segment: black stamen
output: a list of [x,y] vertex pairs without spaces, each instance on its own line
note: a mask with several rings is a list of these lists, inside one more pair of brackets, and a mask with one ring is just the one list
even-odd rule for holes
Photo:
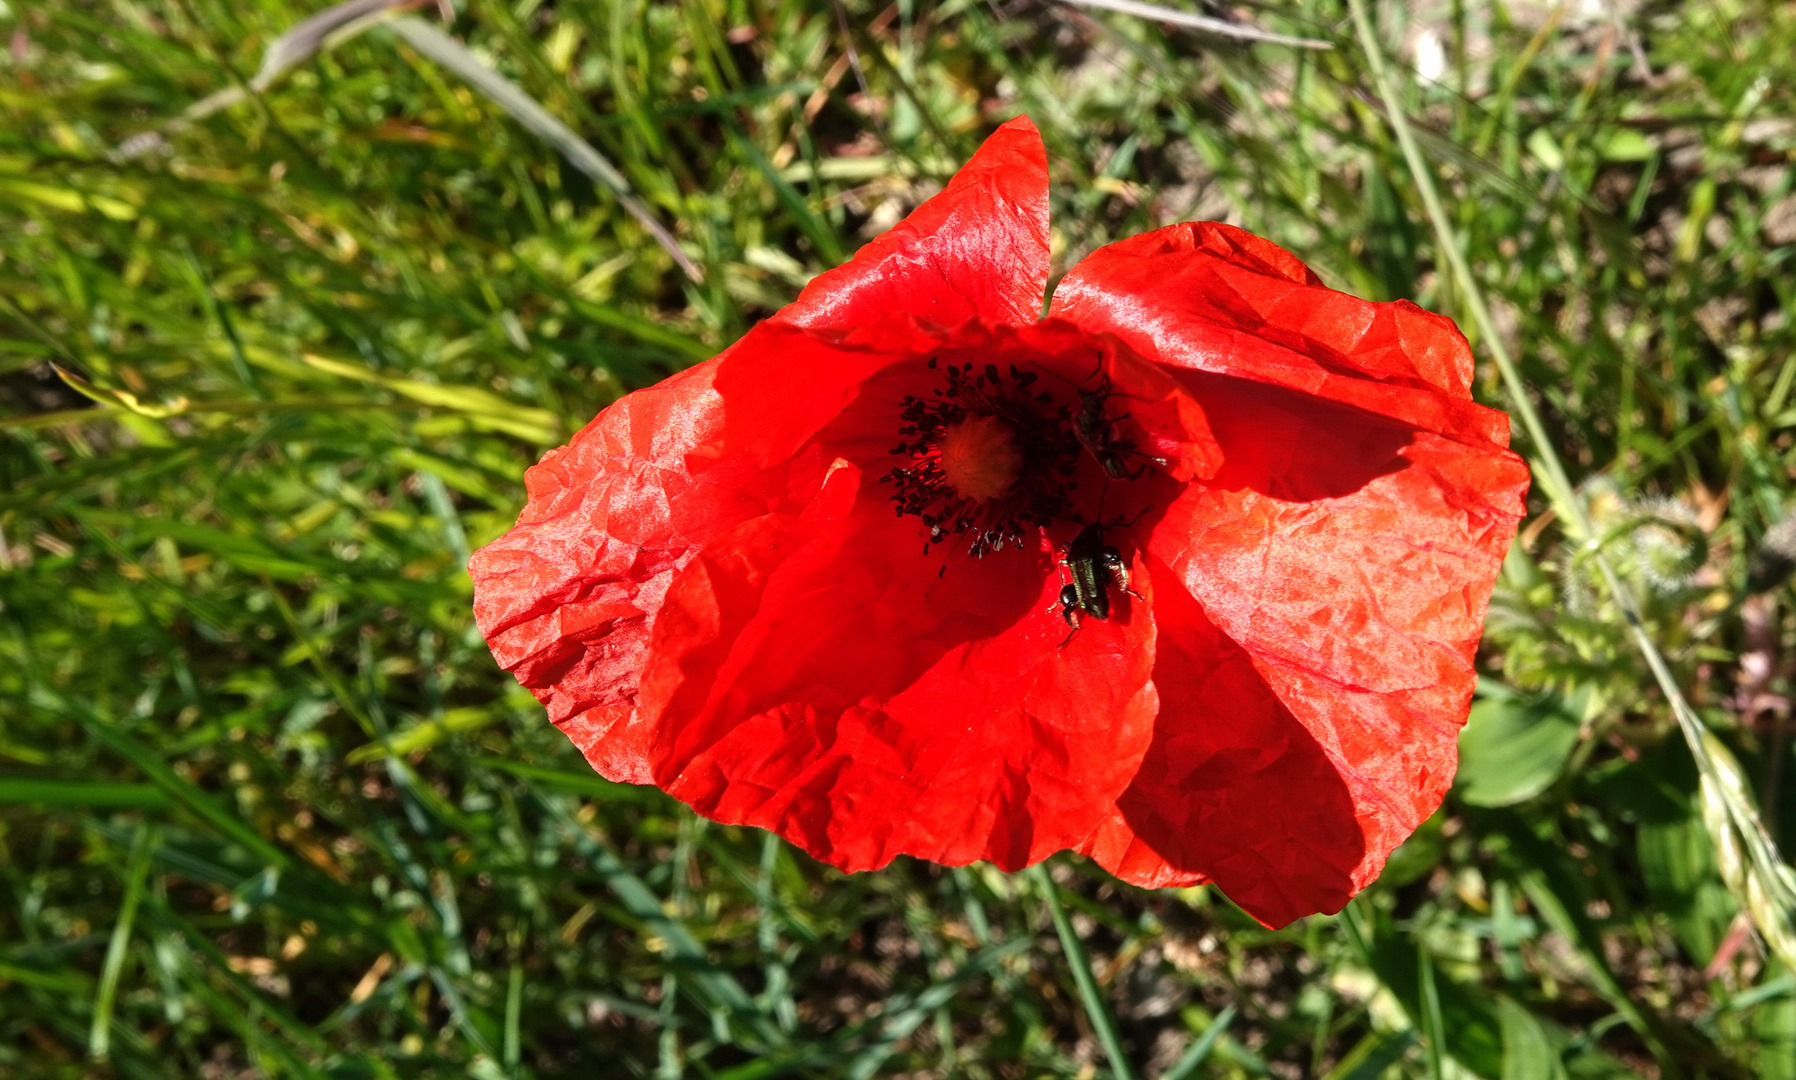
[[[946,385],[932,389],[930,399],[907,395],[900,403],[901,440],[891,453],[910,460],[880,478],[893,486],[892,500],[899,515],[917,515],[929,532],[925,548],[943,541],[950,532],[966,540],[968,554],[976,558],[1025,541],[1029,528],[1067,519],[1071,508],[1067,494],[1075,487],[1068,479],[1076,470],[1081,445],[1069,425],[1072,409],[1064,404],[1053,411],[1054,397],[1046,393],[1030,396],[1019,393],[1038,377],[1011,364],[1009,384],[996,364],[987,363],[977,376],[972,363],[942,365],[932,356],[926,367],[945,372]],[[1015,433],[1024,464],[1013,490],[1001,498],[980,502],[961,496],[949,481],[939,458],[948,429],[972,416],[1001,418]]]

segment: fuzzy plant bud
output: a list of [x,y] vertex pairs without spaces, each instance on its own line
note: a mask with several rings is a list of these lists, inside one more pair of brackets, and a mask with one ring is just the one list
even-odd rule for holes
[[1633,515],[1624,527],[1628,530],[1627,554],[1648,586],[1657,591],[1671,591],[1685,587],[1708,559],[1709,545],[1707,536],[1695,511],[1681,501],[1660,497],[1631,504]]
[[1780,586],[1796,572],[1796,510],[1793,511],[1769,530],[1754,551],[1748,566],[1747,591],[1752,594],[1767,592]]

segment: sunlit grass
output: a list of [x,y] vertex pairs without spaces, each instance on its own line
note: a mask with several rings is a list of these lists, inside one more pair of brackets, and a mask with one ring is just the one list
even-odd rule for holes
[[[1045,3],[724,1],[471,4],[447,30],[604,156],[701,271],[694,282],[615,197],[466,83],[380,26],[341,42],[253,96],[122,157],[116,148],[256,73],[266,47],[313,7],[112,0],[0,8],[0,389],[0,1074],[144,1076],[1074,1076],[1106,1066],[1047,912],[1027,878],[914,864],[847,878],[756,832],[708,825],[656,792],[601,781],[490,659],[471,624],[463,560],[515,518],[524,468],[616,396],[708,356],[935,189],[998,121],[1027,111],[1051,150],[1058,268],[1106,241],[1193,216],[1229,220],[1291,247],[1333,285],[1453,313],[1489,356],[1445,263],[1342,4],[1303,4],[1255,15],[1264,28],[1333,42],[1330,52],[1225,42],[1141,20]],[[1401,99],[1500,332],[1613,561],[1701,718],[1733,746],[1773,824],[1796,826],[1785,721],[1796,636],[1781,588],[1745,597],[1748,559],[1789,508],[1796,384],[1796,16],[1784,5],[1719,4],[1591,16],[1582,9],[1389,7],[1376,12]],[[1597,574],[1539,491],[1493,605],[1482,690],[1459,789],[1347,913],[1268,933],[1208,890],[1143,894],[1069,859],[1054,874],[1138,1076],[1796,1076],[1796,979],[1753,941],[1717,868],[1688,751]],[[1480,398],[1505,406],[1494,368],[1480,364]]]

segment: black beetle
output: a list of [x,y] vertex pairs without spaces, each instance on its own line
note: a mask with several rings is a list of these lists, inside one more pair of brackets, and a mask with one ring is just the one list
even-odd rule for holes
[[[1109,479],[1127,481],[1139,479],[1151,464],[1165,465],[1166,461],[1141,451],[1131,439],[1118,433],[1115,426],[1129,417],[1126,413],[1112,416],[1106,412],[1110,399],[1118,393],[1114,383],[1104,370],[1102,357],[1093,373],[1100,380],[1095,391],[1054,372],[1049,373],[1073,386],[1080,399],[1079,406],[1070,419],[1073,434],[1081,445],[1103,469]],[[1132,471],[1126,461],[1130,456],[1145,459]]]
[[1127,564],[1117,547],[1104,543],[1105,529],[1120,526],[1119,522],[1086,524],[1064,549],[1061,563],[1070,573],[1073,580],[1063,585],[1059,597],[1060,613],[1072,630],[1059,647],[1064,648],[1079,631],[1083,615],[1107,621],[1110,614],[1109,588],[1113,583],[1125,593],[1139,599],[1140,595],[1130,588]]

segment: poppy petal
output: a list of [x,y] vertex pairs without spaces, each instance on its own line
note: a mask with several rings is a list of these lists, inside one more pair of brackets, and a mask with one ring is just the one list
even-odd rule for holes
[[893,519],[885,492],[839,460],[811,508],[746,523],[707,547],[677,576],[657,622],[642,707],[655,718],[654,774],[661,787],[716,820],[767,827],[842,870],[876,869],[902,853],[956,865],[983,858],[1013,870],[1080,841],[1126,786],[1147,745],[1158,703],[1148,678],[1154,652],[1150,594],[1124,602],[1109,621],[1089,620],[1068,644],[1054,598],[1060,586],[1047,553],[1013,549],[948,565],[922,556],[914,522]]
[[[771,468],[791,458],[837,420],[853,401],[866,398],[869,381],[902,360],[926,358],[938,350],[938,337],[906,316],[881,321],[879,332],[850,335],[815,331],[769,319],[757,325],[718,360],[715,387],[725,405],[718,452],[725,457],[751,459],[758,467]],[[888,442],[896,431],[896,398],[891,411],[877,426],[877,440]]]
[[1163,702],[1152,742],[1133,783],[1119,799],[1116,815],[1083,849],[1119,878],[1148,888],[1213,880],[1238,905],[1268,926],[1279,927],[1305,914],[1338,911],[1357,888],[1352,876],[1366,852],[1351,791],[1334,762],[1259,673],[1251,656],[1210,622],[1182,582],[1165,564],[1155,560],[1157,641],[1153,679]]
[[1508,427],[1504,415],[1469,401],[1471,354],[1453,322],[1403,301],[1379,304],[1326,288],[1295,257],[1262,239],[1217,222],[1175,225],[1105,246],[1078,263],[1056,287],[1049,315],[1114,335],[1145,357],[1176,367],[1216,372],[1285,386],[1461,438],[1506,444]]
[[746,518],[766,513],[768,496],[754,486],[761,473],[743,462],[708,456],[703,447],[721,428],[721,400],[713,388],[714,360],[614,402],[565,446],[551,452],[526,473],[527,503],[515,528],[474,554],[469,563],[476,621],[498,662],[543,702],[552,721],[572,739],[599,773],[617,782],[648,783],[647,730],[636,718],[637,686],[652,619],[673,574],[705,539]]
[[[1168,703],[1137,780],[1118,805],[1129,826],[1175,870],[1211,876],[1242,906],[1271,925],[1314,910],[1332,911],[1377,874],[1389,852],[1438,806],[1453,776],[1457,739],[1474,683],[1472,660],[1492,584],[1521,512],[1528,473],[1518,457],[1496,445],[1476,447],[1281,388],[1201,373],[1182,376],[1211,418],[1226,464],[1208,484],[1191,486],[1157,523],[1148,548],[1167,576],[1156,581],[1161,635],[1154,681]],[[1192,824],[1212,817],[1227,822],[1225,847],[1207,848],[1215,831]],[[1162,875],[1137,854],[1132,879]],[[1279,789],[1303,794],[1271,808]]]
[[863,327],[873,313],[902,311],[942,328],[973,320],[1026,326],[1039,319],[1049,274],[1049,213],[1046,153],[1038,131],[1028,118],[1020,116],[1002,125],[937,195],[927,200],[896,226],[863,246],[848,263],[814,277],[796,300],[772,318],[817,330]]
[[1190,371],[1181,377],[1208,413],[1226,463],[1210,482],[1189,487],[1157,526],[1150,544],[1189,585],[1210,619],[1257,656],[1270,653],[1349,685],[1375,690],[1404,689],[1467,678],[1492,583],[1521,514],[1528,475],[1521,458],[1498,444],[1473,445],[1358,410],[1268,385]]

